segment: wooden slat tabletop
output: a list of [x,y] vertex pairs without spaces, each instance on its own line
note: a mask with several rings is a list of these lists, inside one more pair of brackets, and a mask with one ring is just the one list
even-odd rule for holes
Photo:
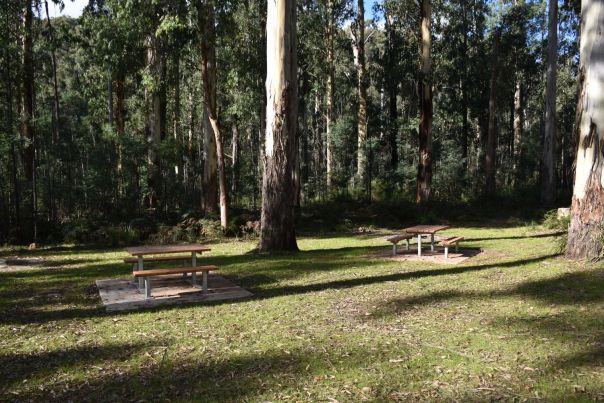
[[173,253],[194,252],[204,252],[212,250],[204,245],[198,244],[184,244],[182,245],[158,245],[135,247],[127,248],[126,252],[133,256],[139,256],[157,254],[169,254]]
[[450,226],[446,225],[418,225],[416,226],[410,227],[405,229],[406,233],[419,234],[433,234],[439,231],[444,230],[450,228]]

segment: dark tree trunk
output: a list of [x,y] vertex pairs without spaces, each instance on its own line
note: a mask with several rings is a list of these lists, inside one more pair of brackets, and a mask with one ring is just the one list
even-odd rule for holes
[[387,169],[394,173],[397,169],[399,158],[398,154],[397,137],[398,130],[397,121],[398,117],[397,100],[397,92],[398,82],[396,70],[396,57],[398,50],[396,33],[393,24],[393,19],[392,15],[386,15],[386,26],[388,41],[387,47],[388,55],[388,64],[387,68],[388,74],[387,78],[389,119],[388,120],[388,145],[389,157]]
[[431,72],[431,65],[432,61],[431,54],[431,4],[430,0],[422,0],[420,19],[421,24],[420,28],[421,34],[421,68],[419,86],[420,115],[419,136],[419,160],[417,178],[416,201],[419,205],[426,202],[431,198],[432,166],[432,135],[431,131],[432,127],[433,111],[432,95]]
[[542,178],[541,201],[546,206],[551,206],[555,203],[556,195],[555,164],[556,128],[556,82],[557,60],[557,0],[549,0],[548,33],[546,96],[545,131],[543,146],[542,167]]
[[261,233],[259,249],[263,252],[290,251],[298,250],[295,233],[293,168],[296,150],[297,98],[296,18],[296,2],[288,0],[268,1],[267,26],[267,78],[266,85],[267,93],[266,122],[267,128],[265,144]]
[[238,186],[237,188],[238,181],[239,159],[239,138],[238,131],[237,122],[233,122],[232,127],[232,175],[231,192],[233,200],[233,203],[237,204],[237,198]]
[[32,0],[26,0],[23,12],[23,34],[22,43],[23,49],[22,53],[21,92],[21,118],[20,131],[21,137],[24,143],[22,154],[24,169],[26,178],[31,184],[34,174],[34,128],[33,124],[34,110],[34,80],[32,22],[33,18]]
[[57,66],[55,50],[54,37],[54,33],[49,14],[48,5],[48,1],[46,0],[44,1],[50,39],[51,41],[51,60],[53,85],[54,105],[53,113],[54,125],[53,138],[54,142],[58,142],[60,135],[60,111],[59,94],[57,78]]
[[489,107],[489,114],[488,131],[486,144],[485,163],[486,185],[486,192],[491,195],[496,192],[496,153],[498,138],[497,113],[497,86],[499,70],[499,53],[500,31],[498,27],[493,34],[493,46],[491,62],[491,75],[490,84]]

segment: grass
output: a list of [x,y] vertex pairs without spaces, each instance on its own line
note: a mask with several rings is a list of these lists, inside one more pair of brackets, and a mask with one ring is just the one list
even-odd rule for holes
[[367,256],[377,251],[390,250],[382,235],[326,235],[299,239],[299,254],[268,257],[247,253],[255,247],[253,241],[235,241],[215,244],[206,262],[219,265],[223,273],[254,293],[253,299],[208,305],[190,305],[120,314],[105,314],[93,285],[96,279],[128,276],[130,268],[120,262],[124,251],[67,247],[18,253],[25,257],[44,257],[45,265],[36,269],[0,273],[0,401],[53,400],[349,401],[422,400],[510,400],[587,401],[604,398],[604,271],[602,265],[573,263],[556,254],[555,236],[541,234],[543,227],[501,224],[491,227],[465,227],[447,231],[467,238],[466,246],[484,249],[483,253],[456,266],[395,261]]

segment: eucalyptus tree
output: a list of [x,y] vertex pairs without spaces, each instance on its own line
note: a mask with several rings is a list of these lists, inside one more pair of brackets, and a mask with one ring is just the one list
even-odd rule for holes
[[416,202],[419,204],[427,202],[431,197],[433,153],[432,146],[432,129],[433,111],[432,88],[431,76],[432,72],[432,59],[431,48],[432,44],[431,21],[431,0],[422,0],[420,7],[420,35],[421,39],[420,50],[420,71],[418,87],[419,87],[420,111],[419,136],[419,159],[417,175]]
[[297,65],[296,44],[297,40],[296,19],[296,2],[291,0],[268,1],[266,30],[267,46],[267,68],[266,89],[267,95],[265,152],[262,200],[261,233],[259,249],[263,252],[293,251],[298,250],[294,225],[294,200],[293,165],[295,160],[297,127]]
[[353,47],[354,63],[357,73],[358,112],[357,117],[357,163],[356,174],[360,186],[367,186],[367,172],[368,168],[367,159],[367,137],[368,133],[367,118],[367,78],[365,54],[365,23],[364,0],[357,0],[357,11],[355,19],[351,26],[352,43]]
[[222,230],[225,231],[228,223],[228,198],[224,157],[223,140],[217,110],[217,98],[216,94],[217,80],[215,22],[215,5],[213,0],[200,0],[198,3],[198,28],[200,32],[199,44],[201,60],[201,64],[200,68],[203,82],[204,96],[204,103],[205,113],[210,124],[209,128],[213,135],[216,149],[218,178],[220,197],[220,218]]
[[542,187],[541,200],[543,204],[549,206],[553,204],[556,198],[555,165],[555,152],[557,135],[556,114],[556,85],[558,42],[557,38],[558,22],[558,9],[557,0],[549,0],[548,23],[547,62],[545,124],[545,133],[543,143],[542,166]]
[[604,4],[597,0],[583,0],[581,4],[580,69],[579,68],[580,92],[577,108],[577,131],[576,166],[571,211],[571,221],[568,236],[566,255],[571,258],[596,259],[604,255],[604,245],[602,241],[604,232],[604,158],[601,147],[604,142],[604,71],[602,65],[604,58],[604,34],[601,29],[604,25]]

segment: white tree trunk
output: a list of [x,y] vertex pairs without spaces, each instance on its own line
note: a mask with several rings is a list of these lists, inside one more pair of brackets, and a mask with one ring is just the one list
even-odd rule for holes
[[546,97],[545,132],[543,146],[542,169],[542,185],[541,200],[544,205],[549,206],[554,203],[556,196],[555,167],[555,160],[554,156],[555,152],[556,134],[556,81],[557,59],[557,16],[558,12],[557,7],[557,0],[549,0],[549,12],[547,62]]
[[603,156],[604,146],[604,37],[603,33],[604,21],[604,3],[599,0],[583,0],[580,50],[581,58],[579,74],[582,82],[582,87],[577,109],[577,123],[578,135],[575,178],[571,211],[571,222],[568,235],[567,256],[571,258],[594,259],[602,257],[604,248],[602,239],[604,234],[604,160]]
[[297,68],[296,45],[296,2],[291,0],[267,0],[267,70],[266,89],[267,95],[266,118],[266,128],[262,204],[260,250],[265,252],[297,250],[297,245],[294,226],[294,184],[292,172],[295,161],[297,121]]

